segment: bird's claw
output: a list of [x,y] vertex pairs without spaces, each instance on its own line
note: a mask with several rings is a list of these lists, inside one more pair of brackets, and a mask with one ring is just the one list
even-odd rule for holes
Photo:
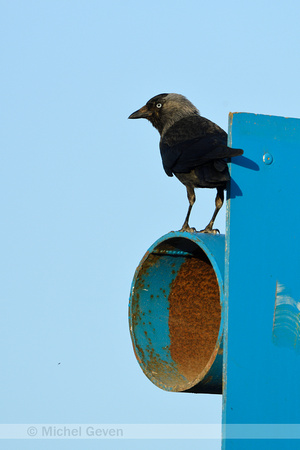
[[184,231],[192,233],[197,232],[197,231],[194,227],[184,226],[178,231],[180,232],[184,232]]
[[204,228],[206,229],[200,231],[201,233],[214,234],[212,235],[220,234],[220,233],[219,229],[212,229],[208,227]]

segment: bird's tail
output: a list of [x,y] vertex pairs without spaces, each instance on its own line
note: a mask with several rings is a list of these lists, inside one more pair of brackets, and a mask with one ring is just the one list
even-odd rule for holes
[[226,155],[229,157],[233,157],[242,155],[245,152],[241,149],[237,149],[229,147],[227,147],[228,154]]

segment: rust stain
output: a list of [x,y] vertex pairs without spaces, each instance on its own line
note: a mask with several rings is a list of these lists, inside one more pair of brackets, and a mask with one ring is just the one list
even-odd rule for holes
[[[159,353],[154,350],[153,345],[151,339],[146,331],[144,331],[147,340],[147,344],[143,350],[135,341],[134,349],[135,355],[140,364],[142,369],[147,377],[155,384],[161,388],[166,389],[167,385],[172,390],[177,390],[176,387],[179,379],[183,378],[178,372],[176,364],[173,362],[169,362],[162,359]],[[174,387],[175,385],[175,389],[172,389]]]
[[197,378],[209,361],[214,350],[220,329],[221,313],[220,296],[218,282],[213,268],[208,260],[204,258],[192,257],[186,259],[179,270],[176,278],[172,283],[169,298],[170,305],[169,314],[170,353],[173,360],[177,364],[179,373],[191,382]]
[[148,278],[149,273],[148,270],[154,267],[159,264],[159,256],[154,254],[147,251],[137,268],[135,272],[139,275],[138,276],[135,283],[135,290],[139,291],[142,290],[149,289],[150,286],[148,282],[145,286],[145,283]]

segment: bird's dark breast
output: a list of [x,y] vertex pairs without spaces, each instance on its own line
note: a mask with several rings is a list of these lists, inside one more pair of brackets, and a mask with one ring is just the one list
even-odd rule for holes
[[228,169],[226,162],[222,171],[217,170],[215,166],[213,161],[198,167],[192,170],[188,173],[174,173],[177,178],[186,186],[190,186],[196,188],[214,188],[221,187],[226,188],[227,181],[229,181],[230,177]]

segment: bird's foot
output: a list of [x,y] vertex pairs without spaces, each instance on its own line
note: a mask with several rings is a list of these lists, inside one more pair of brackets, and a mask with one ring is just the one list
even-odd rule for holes
[[189,225],[185,225],[178,231],[180,232],[184,232],[184,231],[192,233],[196,232],[196,229],[193,227],[189,227]]
[[207,226],[205,229],[200,231],[202,233],[212,234],[217,235],[215,234],[220,234],[220,231],[217,229],[212,229],[211,227]]

